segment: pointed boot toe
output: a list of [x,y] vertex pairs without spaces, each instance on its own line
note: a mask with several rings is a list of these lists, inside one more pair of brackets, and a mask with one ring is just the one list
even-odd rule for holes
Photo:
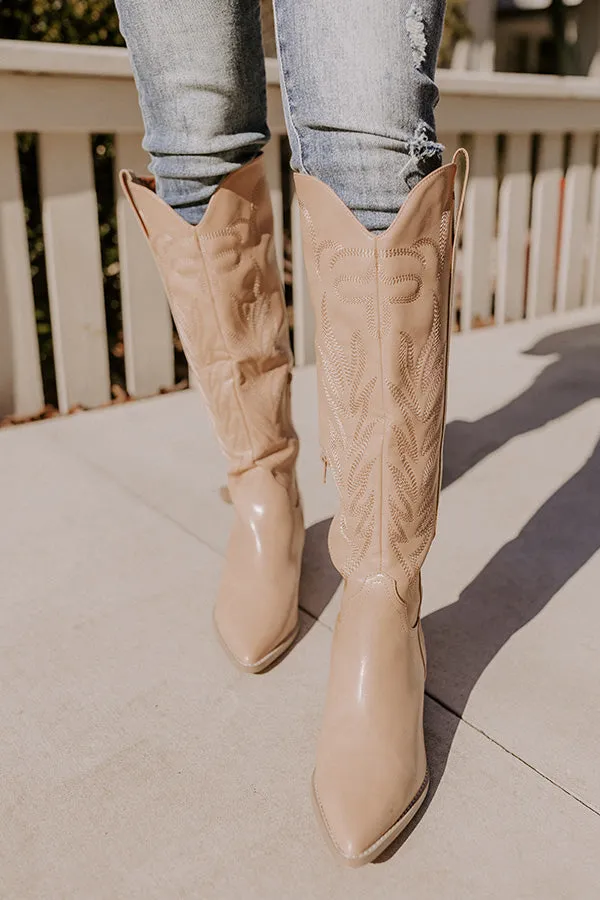
[[[238,619],[237,624],[232,625],[233,620],[230,611],[220,615],[221,603],[215,607],[214,616],[215,628],[221,645],[233,663],[242,671],[253,674],[261,673],[267,669],[283,655],[296,639],[299,629],[297,613],[289,616],[289,625],[282,629],[275,627],[268,629],[263,621],[258,631],[253,620]],[[240,607],[245,598],[240,594]],[[247,603],[247,608],[251,608],[251,604]]]
[[358,867],[373,861],[383,853],[404,830],[420,809],[426,798],[429,782],[428,770],[419,786],[415,791],[415,779],[407,774],[398,778],[398,786],[393,797],[389,787],[390,765],[384,765],[381,770],[372,767],[357,783],[355,771],[345,784],[341,781],[338,765],[334,779],[335,787],[331,788],[331,779],[328,773],[314,771],[312,782],[312,792],[314,809],[323,834],[332,852],[345,866]]
[[242,475],[230,478],[229,485],[236,513],[230,537],[214,616],[216,628],[222,644],[234,662],[244,671],[258,673],[267,668],[290,647],[298,633],[298,588],[304,540],[303,511],[297,497],[290,497],[290,492],[274,478],[269,470],[255,467]]
[[406,605],[396,592],[393,580],[379,573],[362,581],[347,582],[333,638],[330,677],[313,781],[315,807],[331,848],[347,865],[358,866],[374,860],[401,832],[416,813],[425,798],[428,782],[423,726],[423,708],[425,665],[419,625],[411,626]]
[[299,631],[297,599],[297,588],[291,585],[286,591],[270,577],[254,577],[250,583],[225,571],[214,612],[214,624],[222,647],[238,668],[249,673],[259,673],[270,667],[293,643]]

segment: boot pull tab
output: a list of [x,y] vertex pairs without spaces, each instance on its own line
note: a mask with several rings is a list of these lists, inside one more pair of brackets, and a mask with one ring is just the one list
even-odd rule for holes
[[469,178],[470,166],[470,160],[469,155],[464,148],[458,148],[454,154],[452,161],[458,167],[458,160],[462,158],[464,165],[464,173],[460,197],[454,225],[453,253],[452,256],[452,268],[454,271],[455,263],[455,256],[460,233],[461,224],[465,201],[467,186]]
[[149,231],[139,206],[134,196],[132,185],[136,185],[136,176],[132,171],[124,169],[119,170],[119,180],[122,190],[130,205],[146,238],[150,239]]

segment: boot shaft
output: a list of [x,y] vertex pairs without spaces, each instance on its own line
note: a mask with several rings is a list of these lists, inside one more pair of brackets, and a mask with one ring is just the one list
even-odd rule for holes
[[310,289],[317,320],[316,341],[322,450],[340,491],[340,510],[332,524],[329,540],[333,562],[344,577],[362,578],[383,571],[395,579],[400,596],[405,596],[415,581],[435,533],[445,408],[447,357],[451,310],[450,288],[456,164],[452,163],[427,176],[412,191],[389,230],[378,236],[367,232],[332,191],[312,176],[296,175],[296,184],[303,220],[303,234]]
[[291,478],[297,453],[297,439],[291,422],[290,401],[291,355],[287,321],[280,277],[275,258],[271,204],[261,156],[226,178],[215,192],[199,225],[192,227],[154,193],[153,179],[137,177],[131,172],[121,172],[121,183],[153,250],[188,363],[204,395],[233,478],[257,463],[272,470],[284,482]]

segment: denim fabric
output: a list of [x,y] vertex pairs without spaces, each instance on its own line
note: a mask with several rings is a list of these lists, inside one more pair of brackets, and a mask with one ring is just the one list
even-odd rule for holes
[[[437,90],[433,81],[446,0],[275,0],[274,5],[284,104],[295,170],[316,176],[332,188],[369,231],[380,231],[389,226],[409,191],[420,178],[441,164],[441,147],[436,143],[434,118]],[[144,148],[149,152],[159,194],[189,222],[197,224],[221,179],[256,155],[268,139],[265,79],[261,40],[259,0],[116,0],[122,30],[131,56],[145,127]]]

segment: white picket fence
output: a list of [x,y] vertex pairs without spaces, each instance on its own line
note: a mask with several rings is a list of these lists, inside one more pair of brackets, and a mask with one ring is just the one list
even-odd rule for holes
[[[111,394],[97,209],[90,141],[91,134],[115,135],[116,168],[144,170],[148,158],[141,148],[142,124],[127,56],[124,50],[0,41],[0,414],[36,412],[44,403],[16,138],[22,132],[39,134],[40,194],[59,408],[62,412],[77,404],[92,407],[108,402]],[[471,151],[472,175],[467,197],[458,279],[460,328],[465,330],[478,323],[500,325],[507,321],[600,303],[600,79],[440,71],[441,98],[437,114],[439,136],[449,155],[463,142]],[[163,292],[143,239],[123,198],[116,192],[126,379],[129,394],[142,397],[174,384],[172,325]],[[269,123],[274,137],[265,154],[275,214],[278,257],[283,262],[283,179],[291,177],[281,166],[279,141],[285,133],[276,63],[267,60]],[[295,356],[298,366],[312,361],[314,324],[305,285],[297,205],[293,200],[291,214]]]

